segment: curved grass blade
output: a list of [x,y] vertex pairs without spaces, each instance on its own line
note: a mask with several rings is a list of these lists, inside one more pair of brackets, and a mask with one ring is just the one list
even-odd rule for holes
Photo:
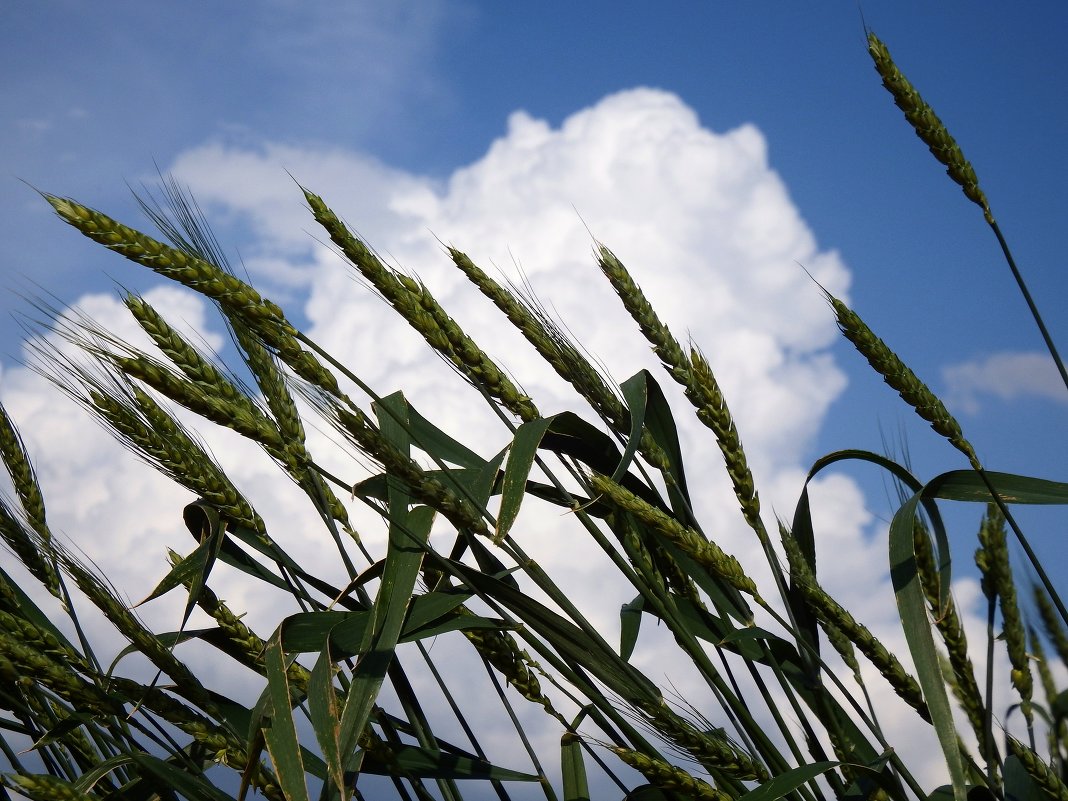
[[668,457],[670,478],[667,487],[670,501],[676,517],[682,522],[697,523],[694,519],[685,475],[683,459],[677,429],[669,403],[660,386],[650,372],[642,370],[646,378],[646,398],[645,423],[646,429],[654,441]]
[[569,732],[561,737],[561,769],[564,801],[590,801],[590,796],[582,749],[581,741],[574,735]]
[[627,471],[640,445],[649,398],[648,386],[651,376],[647,370],[643,370],[621,383],[620,388],[628,407],[631,425],[625,450],[619,464],[610,476],[612,480],[618,482]]
[[266,725],[261,724],[264,739],[274,765],[280,786],[288,801],[309,801],[305,772],[292,711],[293,703],[281,640],[281,626],[267,645],[265,657],[268,699],[267,707],[269,719]]
[[501,503],[494,535],[494,542],[498,544],[504,540],[518,515],[521,504],[526,495],[526,483],[543,438],[555,419],[551,417],[537,419],[523,424],[517,429],[510,448],[503,479],[501,495]]
[[310,675],[308,687],[308,707],[310,719],[317,741],[320,745],[330,778],[336,788],[340,798],[344,798],[346,790],[345,774],[341,752],[340,733],[340,704],[333,684],[334,664],[328,635],[326,644],[319,653]]
[[916,670],[916,675],[944,756],[952,785],[954,801],[966,801],[966,778],[943,674],[932,634],[925,597],[920,581],[913,540],[913,523],[923,492],[913,495],[896,513],[891,523],[889,537],[889,549],[891,576],[903,629]]
[[835,761],[820,761],[795,768],[773,777],[752,790],[739,797],[739,801],[775,801],[792,792],[804,784],[842,764]]
[[365,636],[360,659],[356,666],[342,712],[340,730],[341,755],[347,770],[358,769],[360,757],[357,753],[357,740],[365,727],[398,643],[420,569],[435,512],[428,507],[420,506],[409,511],[390,504],[389,541],[382,580],[372,610],[371,622]]
[[190,801],[233,801],[233,797],[218,789],[202,775],[196,776],[176,767],[167,761],[143,752],[132,752],[129,757],[144,772],[152,775],[159,781],[162,787],[179,792]]

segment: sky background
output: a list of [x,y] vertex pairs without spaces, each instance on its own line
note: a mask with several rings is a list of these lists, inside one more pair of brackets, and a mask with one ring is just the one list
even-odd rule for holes
[[[33,188],[74,198],[132,225],[145,225],[130,192],[173,172],[201,201],[227,252],[244,263],[256,285],[384,392],[402,387],[435,406],[443,423],[466,427],[471,398],[440,393],[448,371],[322,247],[292,177],[318,193],[392,262],[425,278],[451,311],[494,344],[491,349],[550,410],[567,407],[567,397],[518,345],[494,338],[503,323],[451,273],[436,237],[515,277],[520,264],[539,294],[621,381],[650,362],[592,261],[590,232],[618,253],[681,339],[690,333],[712,359],[776,513],[789,517],[806,468],[821,454],[846,447],[884,451],[884,440],[905,440],[920,479],[966,464],[920,422],[837,336],[829,310],[799,264],[849,303],[948,404],[989,468],[1065,480],[1068,401],[980,210],[967,201],[907,126],[873,70],[863,39],[866,20],[948,126],[970,159],[1056,342],[1068,342],[1063,232],[1068,213],[1068,115],[1062,98],[1068,70],[1062,47],[1068,7],[1052,2],[1027,4],[886,2],[805,4],[681,2],[640,9],[607,2],[516,4],[482,2],[300,3],[275,0],[258,4],[175,4],[46,2],[5,6],[0,34],[0,392],[33,449],[49,504],[73,541],[102,562],[131,542],[171,545],[184,496],[151,483],[53,390],[22,367],[20,314],[35,315],[29,297],[51,294],[60,305],[77,302],[109,326],[131,331],[114,299],[116,283],[144,292],[227,354],[225,333],[200,304],[61,224]],[[885,582],[885,491],[877,475],[864,470],[826,483],[826,551],[840,570],[827,581],[863,606],[873,582]],[[1066,516],[1048,511],[1026,517],[1033,538],[1064,580],[1056,553]],[[248,487],[268,486],[271,473],[245,466],[241,446],[219,438],[215,452],[236,460]],[[714,444],[694,429],[684,429],[697,465],[719,471]],[[730,499],[713,487],[706,512],[732,542]],[[155,554],[150,567],[130,559],[108,565],[137,585],[163,571]],[[960,575],[969,575],[975,514],[958,530]],[[500,433],[471,423],[473,434],[501,446]]]

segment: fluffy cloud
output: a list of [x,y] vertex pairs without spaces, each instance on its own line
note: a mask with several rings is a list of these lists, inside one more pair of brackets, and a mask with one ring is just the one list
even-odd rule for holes
[[[317,193],[392,263],[421,277],[447,309],[548,413],[575,406],[573,394],[450,263],[437,237],[465,251],[485,269],[518,279],[517,266],[538,297],[618,382],[647,366],[674,400],[698,512],[709,533],[760,577],[768,573],[751,532],[741,523],[715,440],[696,421],[600,274],[590,252],[602,240],[627,264],[663,319],[684,343],[689,337],[707,353],[735,416],[764,498],[769,524],[790,515],[804,476],[803,454],[846,381],[827,350],[837,332],[819,290],[798,263],[828,290],[843,297],[850,275],[835,253],[820,249],[769,161],[763,135],[750,125],[720,134],[706,129],[678,97],[658,90],[638,89],[613,95],[565,120],[559,129],[519,111],[483,157],[441,181],[405,173],[348,151],[262,143],[253,147],[213,142],[187,152],[171,166],[213,215],[251,228],[256,244],[242,247],[247,267],[261,286],[303,302],[308,332],[382,394],[402,388],[413,403],[444,429],[488,455],[506,445],[509,435],[473,393],[322,242],[288,173]],[[178,511],[185,499],[84,423],[34,376],[17,369],[4,373],[3,398],[30,437],[57,520],[119,583],[160,574],[159,550],[182,540]],[[871,518],[854,483],[834,476],[816,483],[814,506],[828,584],[900,646],[888,587],[884,547],[871,538]],[[634,593],[606,578],[607,559],[562,516],[531,503],[515,528],[519,541],[570,593],[611,642],[617,637],[618,610]],[[207,433],[212,449],[276,530],[326,573],[340,570],[326,548],[307,548],[307,528],[272,464],[224,432]],[[253,622],[268,631],[285,611],[257,591],[228,585],[224,593],[239,609],[254,608]],[[318,457],[348,479],[363,478],[364,468],[342,455],[326,455],[327,435],[310,432]],[[200,303],[180,293],[153,298],[198,329],[205,324]],[[688,679],[646,647],[634,657],[652,676],[685,688]],[[83,304],[107,327],[124,325],[115,302],[95,297]],[[367,531],[369,544],[380,547],[381,532]]]
[[974,414],[980,411],[980,398],[985,396],[1007,401],[1031,397],[1063,403],[1068,402],[1068,394],[1054,363],[1048,354],[1036,352],[998,352],[975,360],[945,367],[942,372],[943,381],[947,387],[949,399],[967,413]]

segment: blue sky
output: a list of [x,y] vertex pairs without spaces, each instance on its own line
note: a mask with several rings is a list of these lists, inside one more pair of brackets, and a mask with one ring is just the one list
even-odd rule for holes
[[[643,103],[671,98],[669,115],[691,110],[700,128],[726,140],[744,125],[760,133],[768,155],[759,175],[776,175],[812,244],[812,259],[831,259],[854,308],[952,406],[988,467],[1065,480],[1068,390],[1053,396],[1042,373],[1041,342],[979,210],[948,180],[883,91],[866,51],[861,14],[949,127],[973,164],[1055,339],[1068,351],[1063,231],[1068,214],[1068,113],[1063,102],[1068,70],[1062,51],[1068,6],[1050,1],[1029,4],[885,2],[807,4],[687,2],[643,6],[604,2],[517,4],[486,2],[302,3],[277,0],[256,4],[110,2],[104,5],[57,1],[8,5],[0,31],[0,350],[3,394],[18,369],[21,330],[10,314],[31,310],[23,295],[50,292],[66,303],[120,284],[146,291],[159,282],[66,229],[28,185],[74,198],[132,224],[141,221],[129,190],[174,169],[202,196],[226,247],[249,258],[256,283],[283,299],[292,318],[323,327],[309,271],[312,222],[292,185],[292,207],[279,216],[261,178],[268,171],[285,186],[285,168],[317,191],[316,175],[343,201],[338,210],[362,232],[383,231],[379,247],[393,251],[398,225],[376,217],[397,184],[454,206],[463,181],[515,156],[523,132],[540,142],[583,109],[621,121]],[[903,429],[920,477],[965,465],[901,404],[846,343],[822,348],[849,384],[824,393],[785,449],[801,470],[822,453],[848,446],[878,450]],[[800,304],[788,293],[749,294],[753,314],[788,321],[812,291],[787,254],[780,266]],[[558,194],[559,213],[608,220],[598,195],[570,187]],[[695,298],[730,284],[730,266],[718,265],[718,284],[673,263],[674,286]],[[1065,515],[1036,515],[1032,535],[1052,553]],[[609,206],[623,214],[651,198],[621,179]],[[454,210],[432,218],[458,221],[455,229],[433,230],[445,240],[481,230],[476,219]],[[330,163],[374,178],[368,188],[330,186]],[[537,262],[536,246],[519,233],[501,237],[518,263]],[[629,265],[641,283],[666,267],[651,257]],[[860,474],[878,516],[885,514],[879,481]],[[799,339],[782,339],[783,359],[807,352]],[[702,322],[682,316],[670,321],[680,335]],[[502,182],[502,203],[525,187]],[[618,95],[640,87],[663,90],[659,95]],[[701,229],[703,206],[697,205],[689,228]],[[812,372],[811,381],[837,382],[831,373]],[[295,221],[290,231],[269,229],[276,220]],[[614,107],[599,105],[608,96],[623,97]]]

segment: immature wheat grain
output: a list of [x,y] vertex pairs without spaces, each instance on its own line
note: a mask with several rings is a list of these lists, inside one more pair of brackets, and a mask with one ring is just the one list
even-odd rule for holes
[[347,228],[321,198],[307,190],[303,190],[316,221],[324,228],[344,255],[412,327],[477,386],[482,388],[516,416],[525,421],[537,419],[539,414],[531,399],[519,391],[506,375],[442,308],[426,287],[419,282],[385,267],[375,254]]
[[940,633],[947,650],[954,692],[972,727],[984,757],[989,765],[995,762],[987,752],[986,720],[984,703],[976,680],[974,668],[968,653],[968,646],[964,628],[952,597],[945,606],[940,608],[939,578],[932,547],[931,538],[926,526],[918,518],[914,520],[913,539],[918,572],[937,629]]
[[5,407],[0,403],[0,452],[28,521],[47,543],[51,536],[47,527],[45,507],[35,471],[30,462],[21,436],[13,424]]
[[164,355],[192,381],[205,391],[231,403],[241,403],[248,400],[246,393],[209,361],[175,329],[171,326],[161,314],[141,297],[127,292],[122,298],[124,303],[140,326],[150,337]]
[[133,451],[143,456],[155,467],[179,483],[218,507],[227,518],[266,537],[266,525],[214,461],[183,427],[142,390],[135,386],[106,388],[89,382],[85,397],[74,395],[76,399],[106,422]]
[[[534,663],[529,654],[518,645],[511,635],[496,629],[473,628],[461,630],[464,635],[480,654],[505,677],[506,681],[528,700],[542,706],[551,714],[559,716],[548,697],[544,695],[539,680],[531,668]],[[469,615],[474,614],[465,608],[461,607],[457,610],[460,615]]]
[[233,430],[273,451],[283,451],[285,444],[278,429],[258,407],[246,395],[221,392],[216,394],[193,382],[181,378],[162,365],[145,356],[129,357],[107,354],[106,358],[123,374],[139,380],[175,402],[210,421]]
[[45,556],[49,548],[37,532],[28,530],[23,522],[2,498],[0,500],[0,537],[36,579],[55,597],[61,597],[60,577],[51,559]]
[[751,780],[763,782],[771,778],[766,768],[734,746],[723,736],[699,730],[688,721],[677,714],[662,701],[660,704],[644,706],[642,711],[648,715],[656,731],[690,754],[707,769],[712,770],[742,781]]

